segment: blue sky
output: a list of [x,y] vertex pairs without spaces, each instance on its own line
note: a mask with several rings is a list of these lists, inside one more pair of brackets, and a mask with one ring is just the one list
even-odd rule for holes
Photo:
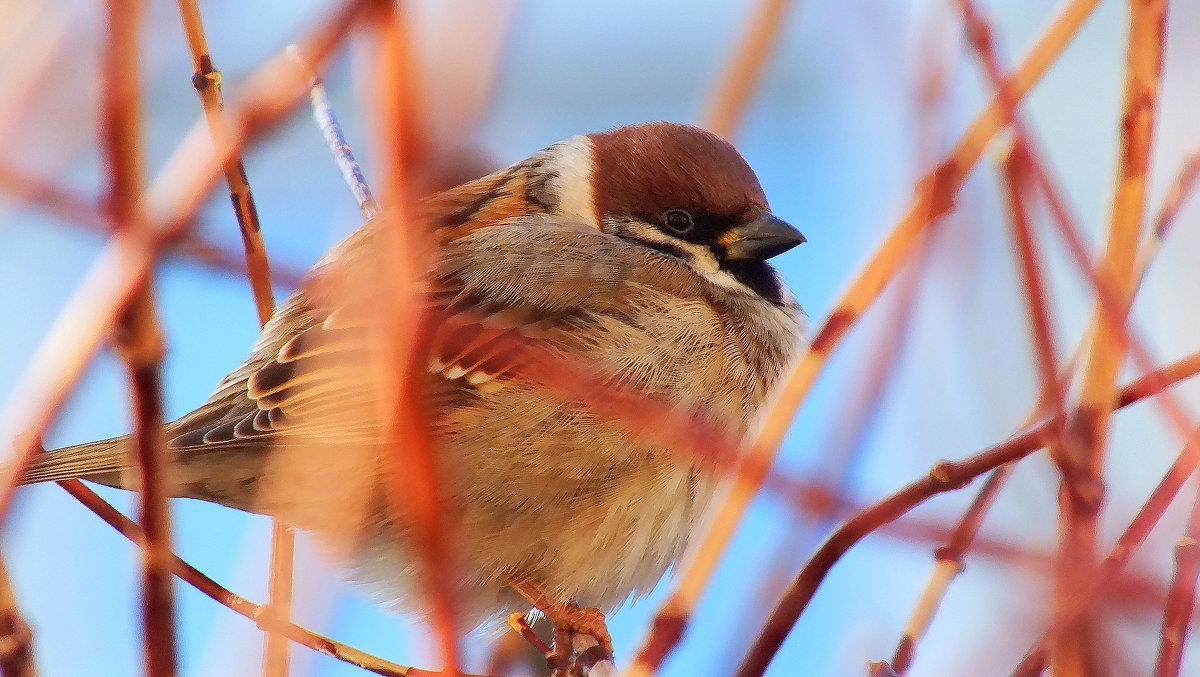
[[[762,180],[775,212],[803,230],[810,242],[778,259],[784,278],[816,321],[906,205],[914,179],[965,128],[986,91],[970,53],[955,46],[954,24],[935,20],[952,2],[798,2],[736,142]],[[1036,385],[995,175],[993,149],[964,187],[958,207],[933,236],[896,372],[847,469],[831,468],[833,448],[846,434],[848,404],[866,389],[864,369],[881,344],[900,339],[884,308],[897,296],[889,291],[834,359],[796,421],[779,461],[784,471],[808,478],[841,477],[848,497],[868,502],[920,475],[938,458],[958,458],[1011,434],[1030,406]],[[650,119],[694,121],[750,7],[741,2],[575,3],[532,1],[516,3],[491,105],[469,136],[454,139],[507,164],[572,134]],[[23,607],[34,625],[43,675],[135,675],[139,660],[134,549],[54,486],[23,489],[4,542]],[[1029,101],[1034,124],[1072,204],[1094,241],[1103,230],[1111,188],[1123,53],[1123,4],[1106,1]],[[858,675],[865,661],[887,658],[931,563],[931,545],[872,535],[836,567],[776,660],[772,675]],[[799,517],[775,497],[760,498],[736,539],[667,675],[727,675],[780,584],[771,573],[793,573],[830,524]],[[13,131],[0,121],[1,156],[94,195],[99,186],[92,84],[100,18],[93,4],[60,0],[35,11],[35,26],[63,19],[75,51],[60,61]],[[97,254],[103,240],[35,210],[0,202],[0,312],[10,320],[0,333],[0,394],[9,392],[56,314]],[[167,412],[173,417],[190,411],[244,355],[258,328],[246,282],[178,258],[160,266],[156,292],[170,350],[165,366]],[[359,222],[356,210],[307,115],[302,113],[245,158],[271,256],[301,269]],[[981,664],[1006,672],[1044,625],[1045,570],[978,557],[955,586],[918,657],[919,675],[956,675]],[[365,650],[423,668],[435,662],[421,629],[407,618],[383,612],[337,577],[302,536],[297,591],[297,621]],[[174,502],[177,551],[200,569],[250,599],[264,600],[269,522],[197,501]],[[223,0],[204,4],[211,49],[233,97],[247,72],[328,9],[322,1],[240,3]],[[198,114],[183,39],[171,5],[150,7],[146,69],[147,166],[155,171]],[[1197,293],[1197,211],[1190,209],[1148,283],[1135,315],[1162,361],[1196,349],[1197,321],[1187,305]],[[1156,204],[1181,157],[1200,142],[1195,120],[1200,6],[1174,2],[1151,195]],[[256,674],[261,638],[253,625],[180,584],[182,675]],[[1119,416],[1114,435],[1106,535],[1116,534],[1174,454],[1178,444],[1149,406]],[[1020,466],[984,531],[1043,553],[1053,549],[1056,484],[1049,463],[1037,456]],[[47,440],[52,447],[121,433],[128,425],[124,380],[111,354],[97,358]],[[349,137],[369,169],[373,165],[362,101],[362,43],[336,61],[326,76]],[[433,103],[454,94],[453,34],[440,29],[438,3],[423,2],[417,23]],[[1061,347],[1068,349],[1089,318],[1088,292],[1055,244],[1048,247]],[[1042,1],[990,2],[1008,62],[1023,52],[1054,10]],[[930,59],[929,40],[953,59],[944,107],[933,121],[914,104],[914,85]],[[1117,616],[1110,636],[1144,671],[1159,623],[1152,612]],[[610,617],[620,659],[632,653],[665,588]],[[1180,532],[1181,513],[1174,511],[1135,560],[1135,569],[1159,577],[1169,574],[1169,548]],[[214,195],[202,216],[205,235],[236,249],[239,239],[224,195]],[[362,673],[297,647],[294,674],[321,677]],[[915,513],[925,520],[950,521],[969,498],[969,492],[939,498]],[[131,503],[121,491],[102,492],[121,507]],[[924,124],[933,143],[917,141]],[[467,642],[476,655],[485,642]]]

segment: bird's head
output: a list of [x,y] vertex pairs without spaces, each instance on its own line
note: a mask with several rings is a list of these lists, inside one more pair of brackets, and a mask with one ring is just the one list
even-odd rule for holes
[[665,255],[683,260],[714,283],[744,285],[772,301],[779,301],[780,286],[766,260],[807,241],[795,228],[772,214],[756,174],[733,146],[715,134],[693,126],[666,122],[654,122],[574,137],[546,150],[536,170],[542,174],[549,209]]
[[690,125],[656,121],[572,137],[506,169],[442,194],[433,200],[440,224],[452,238],[476,228],[537,212],[561,216],[566,221],[579,222],[683,262],[715,284],[747,288],[775,303],[781,303],[785,292],[766,260],[806,241],[797,229],[772,214],[757,176],[733,146],[715,134]]

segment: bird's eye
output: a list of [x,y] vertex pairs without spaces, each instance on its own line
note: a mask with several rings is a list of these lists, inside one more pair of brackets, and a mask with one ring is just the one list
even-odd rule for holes
[[663,213],[663,220],[667,227],[676,233],[681,234],[685,233],[693,229],[694,225],[693,219],[690,213],[681,209],[670,209]]

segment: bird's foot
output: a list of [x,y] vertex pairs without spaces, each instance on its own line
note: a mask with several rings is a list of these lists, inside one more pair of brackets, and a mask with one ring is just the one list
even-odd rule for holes
[[580,677],[589,674],[589,668],[599,660],[612,660],[613,652],[611,637],[606,625],[604,614],[595,608],[586,608],[573,604],[562,604],[542,610],[554,628],[554,638],[553,651],[547,655],[548,664],[555,677]]
[[588,650],[588,661],[594,662],[597,652],[611,658],[613,651],[612,639],[607,627],[604,614],[597,608],[581,607],[577,604],[552,601],[540,585],[524,580],[514,581],[509,584],[525,598],[550,621],[554,628],[554,649],[546,656],[549,666],[555,675],[571,675],[580,674],[579,656],[575,655],[574,638],[578,634],[592,637],[598,646]]
[[566,642],[563,648],[569,651],[571,647],[571,636],[575,634],[588,635],[594,638],[604,650],[611,654],[613,650],[611,636],[607,628],[605,616],[599,609],[581,607],[574,604],[563,604],[547,609],[541,609],[554,626],[556,634],[556,651],[559,644],[559,635],[564,633]]

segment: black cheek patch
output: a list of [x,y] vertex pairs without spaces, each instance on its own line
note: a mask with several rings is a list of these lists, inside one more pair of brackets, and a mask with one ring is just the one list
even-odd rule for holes
[[633,242],[639,245],[666,255],[683,260],[691,260],[690,254],[684,249],[669,243],[640,238],[630,234],[622,233],[618,236],[627,241]]
[[775,271],[765,262],[754,260],[723,260],[721,268],[730,273],[733,277],[763,298],[777,306],[783,306],[783,299],[782,286]]

